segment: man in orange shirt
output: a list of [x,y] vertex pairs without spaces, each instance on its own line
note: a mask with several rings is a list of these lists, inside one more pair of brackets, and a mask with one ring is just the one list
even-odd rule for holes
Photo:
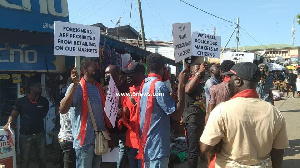
[[128,129],[126,133],[126,145],[128,148],[128,157],[130,168],[138,168],[139,166],[138,160],[136,159],[135,158],[137,154],[139,146],[139,130],[138,115],[136,109],[136,107],[138,99],[138,94],[140,90],[140,86],[145,77],[145,69],[142,63],[137,62],[133,62],[129,68],[123,71],[124,72],[128,74],[127,81],[130,85],[129,89],[129,93],[126,93],[126,97],[124,99],[122,103],[123,105],[123,112],[125,116],[124,118],[123,116],[123,124],[128,127]]

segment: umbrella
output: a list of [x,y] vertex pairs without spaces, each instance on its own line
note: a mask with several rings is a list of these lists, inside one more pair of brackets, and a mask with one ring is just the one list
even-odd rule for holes
[[295,67],[291,65],[290,66],[286,66],[286,69],[293,70],[295,70]]

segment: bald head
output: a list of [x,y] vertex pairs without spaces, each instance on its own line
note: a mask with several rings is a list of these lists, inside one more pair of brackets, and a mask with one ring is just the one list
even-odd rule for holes
[[115,65],[109,65],[105,70],[105,74],[109,74],[118,73],[120,72],[119,68]]

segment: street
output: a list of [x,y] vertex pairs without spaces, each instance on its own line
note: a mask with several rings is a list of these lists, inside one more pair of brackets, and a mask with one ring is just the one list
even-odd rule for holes
[[[299,123],[300,115],[300,98],[290,98],[286,99],[283,99],[279,101],[275,101],[275,105],[281,112],[285,118],[286,120],[288,135],[290,146],[290,148],[285,149],[284,159],[282,168],[296,168],[300,167],[300,121]],[[57,167],[57,165],[53,165],[53,161],[52,158],[54,157],[48,157],[47,162],[47,164],[49,168],[53,167]],[[205,168],[207,164],[206,165],[206,161],[200,161],[200,158],[199,161],[198,168]],[[186,168],[187,166],[187,162],[184,162],[184,163],[176,165],[175,164],[175,168]],[[32,163],[30,166],[33,168],[37,167],[37,163]],[[114,165],[116,164],[111,164]]]
[[[285,150],[284,159],[283,163],[282,168],[299,168],[300,166],[300,121],[299,123],[300,117],[300,98],[291,98],[285,99],[285,98],[279,101],[275,101],[275,106],[280,110],[282,114],[285,118],[287,126],[287,129],[290,147]],[[175,166],[175,168],[183,168],[187,167],[187,163],[185,161],[185,163]],[[198,168],[202,168],[206,167],[206,163],[204,162],[200,162],[199,161]]]
[[282,168],[293,168],[300,167],[300,121],[299,123],[300,115],[300,98],[289,98],[285,100],[275,101],[275,106],[279,109],[285,118],[286,120],[288,136],[289,140],[290,148],[286,149],[285,151],[283,164]]

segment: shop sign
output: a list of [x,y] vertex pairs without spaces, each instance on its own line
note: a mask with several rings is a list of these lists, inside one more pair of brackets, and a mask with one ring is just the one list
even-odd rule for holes
[[53,48],[49,46],[36,46],[20,47],[23,45],[9,45],[9,47],[5,47],[5,44],[0,44],[0,70],[12,71],[25,70],[35,71],[44,70],[56,70],[56,68],[53,64],[55,57],[53,53]]
[[68,4],[67,0],[13,0],[15,1],[9,0],[0,0],[0,11],[1,21],[0,28],[16,29],[33,31],[44,32],[53,32],[54,26],[53,28],[54,21],[62,21],[69,22],[69,17]]
[[0,79],[10,79],[10,75],[8,74],[0,74]]

